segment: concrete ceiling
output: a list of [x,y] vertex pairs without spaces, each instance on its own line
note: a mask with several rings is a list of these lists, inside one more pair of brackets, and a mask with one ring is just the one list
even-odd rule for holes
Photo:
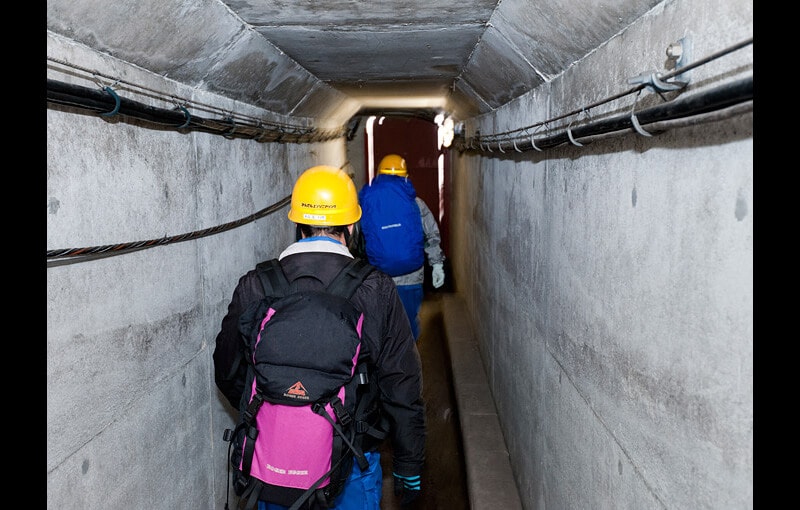
[[462,119],[495,109],[553,78],[643,15],[661,0],[385,0],[118,0],[47,0],[47,30],[172,79],[282,114],[312,117],[331,115],[338,110],[347,110],[347,115],[368,110],[444,108]]

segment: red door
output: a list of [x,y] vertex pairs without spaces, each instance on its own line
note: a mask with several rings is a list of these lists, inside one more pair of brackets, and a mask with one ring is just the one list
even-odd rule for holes
[[[449,177],[449,153],[446,147],[438,148],[438,127],[434,122],[414,117],[387,117],[380,121],[376,119],[372,127],[374,166],[376,172],[381,159],[388,154],[398,154],[406,160],[409,177],[419,197],[425,202],[438,221],[442,240],[442,249],[446,257],[449,257],[449,226],[448,203]],[[365,182],[369,181],[368,169],[370,163],[366,160],[364,168],[366,169]],[[369,157],[367,134],[365,141],[365,159]],[[440,156],[442,161],[442,174],[440,178],[439,165]]]

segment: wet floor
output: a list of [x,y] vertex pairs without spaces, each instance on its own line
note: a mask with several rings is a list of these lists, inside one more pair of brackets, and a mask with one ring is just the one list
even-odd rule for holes
[[[420,333],[418,345],[422,361],[423,377],[423,393],[426,403],[427,429],[426,462],[422,475],[422,488],[420,497],[414,504],[403,508],[403,510],[466,510],[470,508],[468,497],[463,452],[461,445],[459,421],[452,384],[451,370],[446,341],[444,337],[439,293],[427,292],[420,313]],[[391,447],[386,441],[381,451],[381,462],[383,473],[383,495],[380,510],[400,510],[401,506],[394,496],[391,466]]]

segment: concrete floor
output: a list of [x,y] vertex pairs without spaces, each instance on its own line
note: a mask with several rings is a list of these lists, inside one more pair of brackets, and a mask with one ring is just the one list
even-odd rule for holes
[[[426,402],[428,434],[426,448],[426,463],[422,476],[422,489],[420,497],[415,503],[403,510],[469,510],[469,502],[458,413],[453,388],[450,362],[442,323],[441,294],[436,292],[427,292],[420,313],[420,335],[418,345],[422,361],[423,375],[423,392]],[[381,461],[383,473],[383,496],[381,504],[381,510],[398,510],[402,507],[394,498],[391,471],[391,449],[386,441],[381,452]]]

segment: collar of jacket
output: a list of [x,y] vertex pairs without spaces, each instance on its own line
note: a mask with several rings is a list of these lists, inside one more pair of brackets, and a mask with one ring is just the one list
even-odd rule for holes
[[280,260],[289,255],[300,253],[315,252],[324,252],[345,255],[351,258],[353,257],[348,248],[337,241],[329,238],[321,239],[310,238],[296,242],[288,246],[278,257]]

